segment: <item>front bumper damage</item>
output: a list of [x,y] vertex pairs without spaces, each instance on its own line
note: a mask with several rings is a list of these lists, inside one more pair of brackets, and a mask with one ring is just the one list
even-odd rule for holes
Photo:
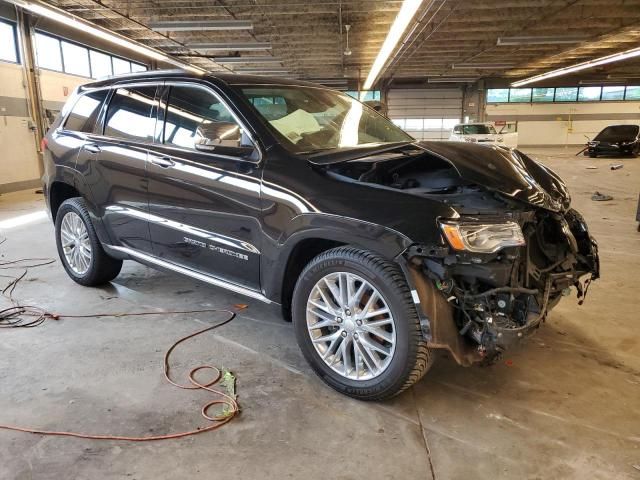
[[482,254],[463,252],[452,252],[448,247],[415,245],[405,252],[406,268],[411,286],[416,292],[424,335],[430,347],[447,349],[458,363],[465,365],[498,360],[501,354],[535,332],[555,305],[575,287],[580,304],[584,301],[590,282],[599,277],[599,260],[597,243],[591,236],[582,217],[577,211],[571,209],[561,214],[542,210],[509,214],[509,220],[518,220],[526,239],[526,246],[507,248],[493,254]]

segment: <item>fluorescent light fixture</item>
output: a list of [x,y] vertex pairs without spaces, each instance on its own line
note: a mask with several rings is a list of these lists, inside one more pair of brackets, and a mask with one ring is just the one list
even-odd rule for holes
[[258,68],[252,69],[250,68],[244,69],[235,69],[233,73],[248,74],[253,74],[276,73],[289,73],[289,70],[285,68]]
[[472,83],[476,81],[476,78],[460,77],[430,77],[427,79],[427,83]]
[[212,60],[219,64],[236,64],[259,63],[282,63],[281,59],[269,56],[246,56],[244,57],[213,57]]
[[529,45],[538,44],[567,44],[578,43],[587,40],[589,37],[585,35],[571,35],[561,36],[558,35],[554,36],[524,36],[498,37],[496,45],[501,46]]
[[399,12],[394,21],[374,62],[363,86],[363,90],[370,90],[396,46],[411,20],[424,0],[404,0]]
[[47,214],[45,210],[35,212],[14,217],[4,220],[0,221],[0,230],[13,228],[21,226],[41,220],[47,218]]
[[225,31],[232,30],[249,30],[253,29],[253,25],[251,21],[235,20],[210,20],[208,21],[152,21],[147,24],[152,30],[161,32],[166,31],[208,31],[221,30]]
[[223,43],[201,42],[195,42],[191,43],[187,43],[186,46],[196,50],[219,51],[240,51],[263,50],[270,50],[272,45],[268,42],[254,42],[232,43]]
[[78,17],[70,15],[58,9],[33,2],[29,2],[24,0],[9,0],[10,3],[48,19],[65,25],[140,54],[146,57],[165,62],[196,73],[206,73],[203,69],[180,61],[170,57],[159,51],[145,46],[137,42],[130,40],[125,37],[98,27],[91,24]]
[[550,71],[546,73],[537,75],[512,83],[510,86],[517,87],[525,85],[550,78],[561,76],[602,65],[640,56],[640,47],[588,61],[571,66]]
[[495,63],[461,63],[457,64],[452,64],[452,69],[485,69],[489,70],[494,69],[506,69],[513,68],[515,64]]

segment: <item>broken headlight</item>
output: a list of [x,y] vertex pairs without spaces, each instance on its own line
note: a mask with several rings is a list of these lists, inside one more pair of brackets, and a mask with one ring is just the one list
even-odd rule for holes
[[479,253],[494,253],[505,247],[520,246],[525,245],[525,240],[520,226],[514,222],[508,222],[496,224],[487,224],[481,223],[448,221],[441,223],[441,228],[451,247],[456,250],[462,250]]

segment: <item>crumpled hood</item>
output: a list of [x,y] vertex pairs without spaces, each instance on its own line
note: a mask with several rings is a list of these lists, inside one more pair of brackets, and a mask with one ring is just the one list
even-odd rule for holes
[[422,155],[425,151],[451,164],[458,174],[466,183],[475,184],[538,207],[553,211],[561,211],[569,208],[570,197],[565,184],[556,174],[546,167],[536,162],[517,150],[495,145],[460,142],[432,142],[426,141],[386,148],[369,149],[368,148],[345,152],[337,152],[315,155],[307,160],[316,165],[333,165],[353,161],[364,161],[379,162]]
[[420,142],[417,144],[430,153],[439,157],[453,165],[464,180],[480,185],[508,196],[533,205],[553,211],[566,210],[570,204],[570,197],[565,184],[554,172],[517,150],[501,146],[468,144],[457,142]]

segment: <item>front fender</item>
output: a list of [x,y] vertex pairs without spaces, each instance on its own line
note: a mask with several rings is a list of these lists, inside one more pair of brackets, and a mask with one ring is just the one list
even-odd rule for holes
[[313,239],[352,245],[374,252],[390,260],[394,259],[409,247],[413,243],[410,239],[401,233],[387,227],[360,220],[335,215],[320,213],[306,213],[294,217],[288,224],[278,239],[263,245],[262,280],[265,295],[276,302],[280,302],[288,261],[294,250],[303,241]]

